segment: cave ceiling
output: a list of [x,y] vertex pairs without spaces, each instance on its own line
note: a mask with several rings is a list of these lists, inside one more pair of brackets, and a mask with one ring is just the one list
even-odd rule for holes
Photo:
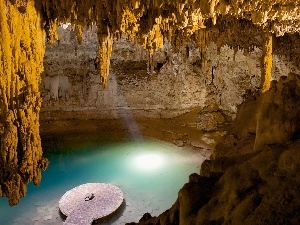
[[98,39],[97,60],[99,72],[103,86],[105,87],[109,70],[113,42],[125,33],[132,40],[142,45],[148,50],[150,63],[155,49],[162,47],[166,39],[171,43],[173,51],[178,51],[189,41],[194,41],[202,50],[211,42],[215,42],[219,48],[225,44],[235,49],[244,49],[249,52],[255,47],[263,48],[263,81],[268,85],[273,52],[298,54],[300,23],[300,1],[290,0],[174,0],[37,0],[0,0],[0,138],[0,195],[8,198],[11,205],[17,204],[20,198],[26,194],[26,184],[33,181],[37,186],[40,182],[41,176],[40,170],[47,168],[47,160],[43,158],[39,133],[39,115],[41,104],[41,99],[39,91],[40,75],[43,70],[43,58],[45,50],[45,38],[51,45],[58,37],[56,29],[61,23],[71,23],[77,35],[77,39],[80,44],[83,28],[94,25],[98,27],[97,35]]
[[230,0],[166,0],[129,0],[105,0],[101,1],[91,0],[83,1],[45,0],[39,6],[44,19],[48,42],[52,43],[57,39],[56,26],[65,22],[70,22],[76,31],[79,43],[81,39],[83,27],[96,24],[98,28],[98,56],[97,61],[99,65],[98,70],[105,87],[110,63],[110,58],[113,40],[118,39],[121,34],[127,34],[129,38],[142,45],[149,51],[150,64],[154,50],[161,47],[166,39],[171,42],[173,51],[177,52],[189,41],[195,41],[200,48],[204,48],[211,42],[215,42],[219,48],[226,44],[236,49],[242,48],[251,51],[255,45],[259,47],[265,44],[263,32],[277,37],[286,34],[299,33],[299,5],[300,1],[288,1]]

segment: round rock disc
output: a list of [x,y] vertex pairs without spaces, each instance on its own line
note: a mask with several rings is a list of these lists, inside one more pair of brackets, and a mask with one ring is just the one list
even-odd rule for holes
[[121,190],[117,187],[111,184],[99,183],[87,183],[76,187],[66,192],[61,198],[59,202],[59,206],[60,210],[67,218],[64,224],[91,224],[95,220],[105,217],[111,214],[117,210],[121,205],[123,201],[123,194]]

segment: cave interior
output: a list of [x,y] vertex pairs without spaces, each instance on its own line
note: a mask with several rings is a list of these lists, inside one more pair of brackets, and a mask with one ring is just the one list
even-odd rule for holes
[[[17,0],[0,0],[0,175],[0,195],[7,198],[10,205],[16,205],[26,194],[27,183],[41,184],[41,172],[47,168],[49,161],[43,155],[41,137],[47,141],[48,133],[79,128],[89,133],[98,130],[109,135],[116,135],[115,127],[120,127],[117,121],[119,117],[126,117],[131,125],[132,117],[128,114],[129,108],[143,125],[143,132],[147,135],[183,146],[190,145],[201,150],[207,158],[202,164],[200,174],[191,174],[188,181],[178,193],[178,198],[171,208],[158,216],[144,215],[138,224],[300,224],[300,178],[299,174],[300,164],[299,142],[300,132],[300,70],[299,66],[300,46],[300,1],[284,0],[212,0],[208,1],[182,0]],[[211,135],[217,143],[210,143],[206,150],[197,143],[205,135]],[[97,127],[87,125],[86,121],[107,121]],[[125,131],[136,137],[136,127],[131,127]],[[165,130],[164,125],[173,131],[173,136],[167,135]]]

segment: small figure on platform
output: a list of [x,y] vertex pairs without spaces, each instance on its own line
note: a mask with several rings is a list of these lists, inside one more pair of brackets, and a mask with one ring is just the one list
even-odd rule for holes
[[86,198],[85,196],[85,201],[89,201],[93,199],[95,196],[93,193],[91,194],[89,194]]

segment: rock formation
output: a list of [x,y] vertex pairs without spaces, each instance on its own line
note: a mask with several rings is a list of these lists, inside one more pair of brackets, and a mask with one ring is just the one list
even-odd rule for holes
[[[78,112],[89,118],[119,118],[130,109],[135,117],[141,117],[162,118],[178,116],[196,107],[202,108],[197,124],[199,129],[208,130],[216,130],[216,126],[207,129],[205,119],[214,118],[216,114],[224,114],[229,121],[235,117],[237,106],[248,96],[259,90],[261,73],[260,62],[262,51],[256,47],[248,53],[241,49],[236,51],[227,45],[223,46],[218,50],[216,44],[212,43],[202,50],[193,43],[188,41],[188,57],[184,60],[184,54],[172,52],[171,44],[166,41],[162,49],[155,50],[153,56],[154,73],[149,74],[147,68],[148,52],[139,45],[129,41],[127,35],[114,42],[111,63],[110,74],[107,89],[101,86],[95,62],[97,53],[96,49],[98,43],[96,26],[83,30],[82,44],[78,46],[75,34],[70,25],[66,24],[58,28],[58,41],[47,47],[44,60],[45,70],[42,79],[41,95],[43,99],[41,120],[56,119],[58,110],[61,115],[68,112],[68,118],[80,118]],[[287,56],[275,51],[273,55],[274,63],[271,75],[271,80],[278,80],[282,76],[291,72],[300,73],[297,64],[289,60]]]
[[[254,130],[256,134],[254,149],[258,151],[266,144],[272,144],[272,137],[276,134],[274,139],[276,144],[289,140],[291,135],[297,137],[298,124],[291,126],[297,119],[297,111],[293,112],[294,102],[288,102],[289,110],[281,112],[284,97],[273,104],[272,95],[272,84],[273,52],[287,57],[292,61],[298,62],[299,30],[300,1],[285,0],[265,1],[257,0],[252,1],[218,0],[205,1],[169,0],[128,0],[124,1],[110,0],[99,1],[95,0],[0,0],[0,56],[1,60],[0,69],[0,124],[1,154],[0,167],[1,195],[8,197],[10,204],[16,204],[26,191],[25,184],[31,181],[39,185],[41,169],[45,169],[47,162],[42,156],[39,133],[39,115],[41,100],[39,91],[40,77],[43,70],[44,43],[45,39],[52,45],[58,37],[56,27],[62,23],[71,23],[79,44],[81,43],[83,30],[87,27],[97,26],[98,47],[96,65],[101,77],[100,81],[105,88],[108,81],[108,76],[113,42],[124,33],[135,42],[140,44],[147,50],[148,58],[148,69],[151,74],[155,69],[153,56],[156,49],[161,48],[166,40],[170,43],[174,52],[180,52],[183,62],[187,62],[189,55],[189,42],[193,42],[200,48],[200,55],[211,42],[216,43],[217,53],[225,44],[236,52],[242,48],[246,55],[256,47],[262,49],[261,72],[261,89],[268,100],[258,107],[258,115]],[[49,79],[51,97],[57,99],[60,95],[68,98],[68,91],[69,83],[65,77]],[[288,115],[285,119],[269,127],[274,121],[264,120],[265,116],[274,111],[274,115]],[[297,96],[298,92],[291,89],[285,89],[283,84],[280,96]],[[192,203],[182,203],[188,206],[180,215],[188,215]],[[230,217],[215,216],[215,221],[230,221]],[[246,200],[257,202],[260,198],[255,195],[252,199]],[[86,66],[82,65],[82,74],[86,74]],[[273,129],[273,133],[268,132],[269,128]],[[202,218],[207,218],[207,214],[204,213]],[[235,196],[230,191],[228,196]],[[237,211],[230,216],[238,215]],[[87,92],[83,91],[83,99]],[[267,151],[262,153],[264,158]],[[287,166],[283,168],[293,169]],[[207,200],[210,198],[207,192]]]
[[[181,47],[186,45],[187,40],[194,39],[199,46],[204,47],[212,41],[216,42],[219,49],[225,43],[237,49],[242,47],[248,50],[256,46],[265,46],[264,67],[267,79],[272,59],[270,57],[272,52],[271,48],[274,35],[282,35],[286,33],[293,33],[298,32],[299,17],[298,12],[297,2],[292,1],[288,1],[284,4],[279,1],[253,1],[203,1],[199,2],[195,1],[183,1],[179,0],[175,1],[128,1],[124,2],[114,1],[66,1],[43,1],[42,11],[46,22],[47,39],[51,43],[57,38],[56,27],[61,22],[70,22],[75,28],[78,40],[81,40],[82,31],[82,27],[95,23],[98,27],[98,55],[99,71],[104,83],[107,79],[109,63],[113,38],[118,38],[121,33],[126,33],[133,39],[144,46],[149,51],[150,63],[155,49],[162,47],[165,36],[171,43],[174,51],[179,51]],[[243,35],[237,35],[233,39],[231,35],[233,31],[242,31]],[[266,79],[266,83],[271,81]]]
[[40,15],[36,10],[34,1],[4,1],[0,0],[0,6],[1,10],[0,15],[0,56],[1,60],[0,67],[0,146],[0,195],[8,198],[10,205],[18,204],[20,197],[24,196],[26,192],[26,183],[33,181],[37,186],[40,182],[41,176],[41,169],[45,169],[47,165],[47,160],[42,157],[41,143],[39,133],[39,113],[41,105],[41,100],[39,92],[40,75],[43,70],[43,58],[45,46],[44,41],[44,33],[41,28],[42,24],[42,19]]

